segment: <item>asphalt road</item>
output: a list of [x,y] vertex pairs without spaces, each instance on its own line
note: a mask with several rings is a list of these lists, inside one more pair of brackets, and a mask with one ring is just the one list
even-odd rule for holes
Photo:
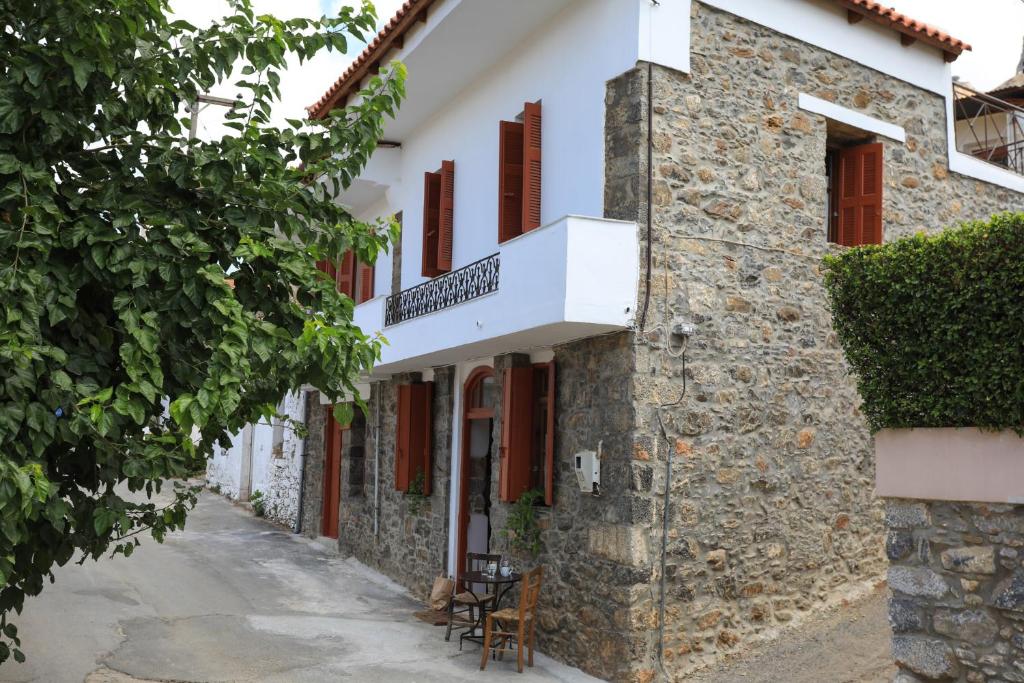
[[[0,667],[1,683],[137,683],[141,681],[244,681],[277,682],[333,681],[438,683],[480,681],[478,646],[468,644],[461,654],[456,642],[444,643],[442,628],[429,626],[413,618],[413,611],[423,608],[399,587],[357,563],[341,559],[329,549],[257,518],[216,495],[204,492],[184,531],[170,536],[160,545],[148,538],[132,556],[62,567],[40,596],[27,602],[24,614],[17,619],[28,663],[20,665],[11,661]],[[540,655],[535,668],[520,676],[508,660],[489,663],[485,680],[591,682],[596,680]]]

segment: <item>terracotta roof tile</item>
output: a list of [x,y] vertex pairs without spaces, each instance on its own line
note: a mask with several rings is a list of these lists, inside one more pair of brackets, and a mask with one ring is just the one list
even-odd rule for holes
[[894,29],[906,35],[935,45],[945,50],[955,58],[963,51],[972,49],[969,44],[952,36],[938,28],[911,18],[897,11],[893,8],[885,6],[873,0],[834,0],[840,4],[848,8],[880,21],[879,23],[887,23]]
[[[343,104],[348,95],[357,89],[375,61],[382,59],[384,55],[415,23],[415,17],[424,13],[436,0],[406,0],[396,13],[345,71],[318,100],[306,109],[312,118],[324,118],[339,102]],[[972,50],[970,45],[949,35],[940,29],[914,19],[872,0],[833,0],[849,10],[871,18],[879,23],[887,24],[904,35],[930,43],[944,50],[948,58],[955,59],[963,50]]]
[[375,60],[380,60],[396,41],[402,37],[415,22],[416,16],[424,13],[435,0],[406,0],[394,15],[328,90],[313,104],[306,108],[311,118],[323,118],[340,101],[344,104],[344,99],[353,91],[358,88],[359,84]]

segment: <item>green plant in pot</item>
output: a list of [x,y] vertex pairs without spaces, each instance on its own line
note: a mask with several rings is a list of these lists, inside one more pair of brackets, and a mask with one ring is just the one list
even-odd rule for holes
[[252,507],[253,513],[258,517],[263,517],[265,514],[265,501],[263,492],[259,490],[254,490],[250,496],[249,501]]
[[501,530],[501,536],[505,539],[511,555],[522,561],[535,560],[542,548],[541,539],[541,529],[536,514],[537,502],[543,500],[543,491],[535,489],[523,493],[513,505],[507,518],[505,528]]

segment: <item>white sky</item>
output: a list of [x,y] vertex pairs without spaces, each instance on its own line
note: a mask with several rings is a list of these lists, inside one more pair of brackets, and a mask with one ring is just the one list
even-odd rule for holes
[[[981,90],[990,89],[1012,76],[1019,60],[1024,36],[1024,0],[888,0],[888,4],[911,17],[937,26],[972,45],[973,51],[964,53],[953,65],[953,73]],[[318,99],[362,50],[364,44],[352,44],[347,55],[325,52],[300,67],[296,62],[282,77],[282,100],[275,109],[274,120],[281,124],[284,118],[302,118],[305,107]],[[318,17],[324,14],[334,15],[343,1],[352,4],[358,0],[253,0],[257,13],[271,13],[283,18],[299,16]],[[202,27],[227,13],[225,0],[171,0],[177,16]],[[219,135],[227,130],[218,125],[223,115],[211,106],[200,116],[200,137]],[[403,0],[374,0],[379,20],[382,25],[397,11]],[[236,93],[230,85],[224,85],[212,94],[230,97]]]

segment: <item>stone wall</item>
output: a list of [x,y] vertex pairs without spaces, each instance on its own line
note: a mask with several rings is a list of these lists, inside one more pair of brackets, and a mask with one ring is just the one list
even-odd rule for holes
[[318,390],[306,393],[306,420],[307,434],[305,441],[303,464],[301,517],[300,532],[307,537],[315,538],[321,535],[324,482],[325,444],[325,428],[328,411],[328,406],[320,403]]
[[[624,333],[557,346],[554,351],[556,382],[554,500],[551,508],[536,508],[542,530],[542,552],[537,558],[523,560],[526,566],[543,565],[544,583],[538,609],[537,649],[608,681],[632,681],[637,663],[646,657],[648,623],[637,617],[637,605],[647,596],[651,573],[645,530],[650,510],[634,508],[632,492],[650,486],[650,477],[644,466],[635,464],[632,458],[633,397],[629,380],[632,370],[631,335]],[[583,450],[599,450],[602,455],[600,496],[580,492],[575,475],[572,455]],[[498,500],[498,457],[492,459],[492,552],[507,553],[507,544],[502,534],[511,505]],[[524,353],[495,358],[496,375],[500,388],[504,367],[530,362]],[[495,423],[495,443],[500,443],[501,406],[499,389]]]
[[[821,257],[840,248],[827,242],[825,156],[828,124],[824,118],[797,109],[801,91],[905,127],[906,143],[879,138],[884,146],[884,232],[886,240],[1024,205],[1018,194],[947,172],[944,99],[831,54],[695,1],[693,5],[692,74],[653,68],[653,256],[647,326],[636,350],[634,464],[650,468],[651,486],[634,494],[633,508],[649,510],[649,563],[656,568],[647,599],[633,614],[657,614],[666,457],[673,458],[674,475],[668,491],[666,666],[676,676],[697,669],[750,641],[768,638],[806,614],[862,589],[884,570],[882,510],[874,498],[870,439],[844,359],[833,333],[821,276]],[[646,64],[608,84],[606,214],[638,220],[645,247]],[[669,355],[667,331],[678,320],[697,325],[684,359]],[[658,632],[650,629],[645,676],[654,677]],[[669,438],[660,437],[659,411]],[[639,170],[639,183],[629,179],[632,168]]]
[[[454,367],[434,369],[432,453],[432,494],[428,497],[414,499],[394,489],[394,462],[397,392],[397,385],[421,379],[419,374],[396,375],[391,379],[373,384],[363,443],[363,466],[361,491],[355,480],[360,476],[351,468],[353,440],[347,433],[343,440],[341,512],[339,531],[339,547],[341,551],[384,573],[410,589],[414,595],[426,600],[434,578],[445,572],[447,564],[450,486],[450,464]],[[379,488],[375,497],[375,452],[379,458]],[[374,533],[374,505],[379,499],[378,532]]]
[[887,579],[891,590],[890,619],[893,630],[893,654],[902,672],[896,679],[904,683],[921,680],[952,680],[979,683],[994,681],[1017,683],[1024,681],[1024,522],[1024,507],[1016,505],[895,500],[887,501],[885,521],[887,530],[886,551],[891,563]]

